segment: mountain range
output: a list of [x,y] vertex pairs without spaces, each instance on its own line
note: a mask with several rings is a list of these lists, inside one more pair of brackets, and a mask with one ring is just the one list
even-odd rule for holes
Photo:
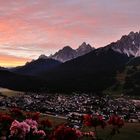
[[36,60],[32,60],[31,62],[27,62],[24,66],[20,66],[13,68],[9,69],[10,71],[18,74],[26,75],[37,76],[42,73],[52,69],[59,65],[60,64],[62,63],[58,61],[47,57],[43,55],[42,55]]
[[[71,47],[67,46],[57,52],[53,55],[48,56],[48,57],[44,55],[40,55],[38,59],[27,63],[23,66],[10,69],[7,69],[7,73],[10,73],[10,75],[15,75],[11,78],[15,79],[15,85],[17,81],[19,86],[15,86],[14,85],[15,89],[21,90],[26,89],[26,84],[22,86],[22,81],[20,81],[25,75],[23,84],[30,76],[28,81],[29,85],[28,86],[30,90],[34,90],[34,87],[50,91],[59,92],[71,92],[75,91],[90,92],[95,92],[97,93],[107,91],[118,91],[122,93],[133,94],[139,94],[138,91],[140,88],[140,79],[136,77],[140,75],[140,68],[139,70],[140,64],[140,32],[130,32],[129,34],[121,37],[121,39],[106,46],[96,49],[85,43],[85,42],[80,45],[78,49],[72,49]],[[8,74],[4,74],[4,76],[0,75],[0,82],[0,86],[11,88],[13,83],[9,82],[9,78]],[[34,82],[29,83],[32,78]],[[0,73],[3,73],[1,69]]]
[[57,60],[61,62],[65,62],[73,59],[88,53],[93,50],[96,49],[89,44],[86,44],[84,41],[77,49],[72,49],[70,46],[66,46],[62,49],[57,52],[53,55],[48,56],[53,59]]
[[140,56],[140,32],[135,32],[137,33],[131,32],[127,35],[122,36],[122,38],[116,42],[114,42],[107,46],[105,46],[110,48],[110,46],[113,50],[123,54],[125,54],[131,57],[131,56],[136,57]]
[[85,55],[64,63],[53,69],[52,70],[42,74],[41,77],[46,79],[48,83],[48,87],[52,88],[52,90],[56,89],[56,91],[62,91],[60,90],[71,91],[90,91],[101,91],[105,89],[106,89],[106,87],[110,86],[115,83],[115,77],[116,71],[126,63],[128,62],[129,58],[127,55],[123,55],[117,52],[116,52],[110,48],[109,49],[103,48],[101,49],[97,49]]
[[73,59],[88,53],[93,50],[94,50],[94,48],[84,42],[83,41],[82,45],[79,46],[78,49],[75,50],[68,46],[66,46],[62,49],[57,52],[53,55],[47,56],[45,54],[41,54],[38,59],[34,60],[30,61],[32,62],[27,62],[24,66],[14,67],[16,68],[11,68],[10,71],[13,72],[20,74],[27,75],[32,75],[36,76],[42,73],[47,72],[47,71],[52,69],[53,68],[54,68],[60,64]]

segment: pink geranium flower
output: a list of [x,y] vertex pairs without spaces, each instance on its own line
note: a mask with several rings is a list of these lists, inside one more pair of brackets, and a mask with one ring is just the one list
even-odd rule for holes
[[37,130],[33,132],[33,136],[34,135],[42,137],[45,137],[46,135],[46,133],[42,130]]
[[16,120],[14,121],[13,121],[10,128],[10,132],[11,136],[21,137],[25,137],[26,134],[30,132],[30,126],[25,122],[20,122]]
[[30,119],[26,119],[25,122],[29,125],[31,129],[36,130],[37,130],[38,123],[34,120]]

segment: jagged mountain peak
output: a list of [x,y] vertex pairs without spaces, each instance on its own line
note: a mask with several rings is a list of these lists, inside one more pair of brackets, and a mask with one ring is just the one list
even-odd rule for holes
[[89,44],[88,44],[85,42],[84,42],[76,49],[79,50],[91,50],[96,49],[94,48]]
[[70,60],[75,58],[76,53],[74,49],[73,50],[70,46],[66,46],[62,49],[61,49],[53,55],[50,56],[50,58],[63,62]]
[[127,39],[131,40],[134,40],[138,38],[139,38],[140,34],[140,32],[135,32],[131,31],[128,35],[123,35],[119,41],[129,40]]
[[75,50],[77,51],[77,55],[80,56],[90,52],[95,49],[96,48],[94,48],[89,44],[88,44],[85,42],[84,42]]
[[92,46],[90,45],[85,42],[84,42],[77,48],[79,49],[74,49],[69,46],[65,46],[65,47],[57,52],[53,55],[50,56],[50,58],[63,62],[64,62],[68,61],[77,57],[85,54],[88,53],[94,49],[95,48],[90,47]]
[[91,45],[86,43],[87,42],[83,42],[78,48],[78,49],[82,48],[80,49],[84,48],[84,49],[88,48],[92,48],[92,46]]
[[128,35],[133,41],[135,38],[136,37],[140,34],[137,32],[135,32],[131,31]]
[[45,54],[41,54],[38,59],[48,59],[48,58]]
[[78,47],[86,47],[88,45],[86,44],[88,43],[84,42]]
[[63,47],[62,51],[63,50],[73,50],[70,46],[67,46]]
[[127,56],[131,56],[135,57],[140,56],[140,32],[135,32],[131,31],[128,35],[125,35],[121,37],[121,39],[116,42],[112,43],[109,45],[107,46],[110,47],[114,50],[120,53],[126,54]]
[[74,48],[73,50],[70,46],[66,46],[64,47],[54,54],[65,53],[70,53],[74,51]]

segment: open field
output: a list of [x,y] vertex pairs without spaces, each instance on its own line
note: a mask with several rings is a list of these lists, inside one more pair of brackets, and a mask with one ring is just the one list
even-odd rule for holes
[[[121,129],[120,130],[120,134],[116,134],[113,138],[113,140],[139,140],[140,138],[140,123],[125,123],[125,126]],[[112,127],[109,126],[104,129],[104,130],[99,128],[99,132],[101,133],[101,138],[105,138],[110,132],[110,128]]]
[[[140,138],[140,123],[125,123],[124,127],[120,129],[120,134],[116,134],[112,139],[113,140],[139,140]],[[100,138],[104,138],[109,134],[111,130],[111,126],[107,126],[105,129],[101,129],[100,127],[97,129],[99,134],[100,134],[99,136]],[[48,117],[52,122],[52,123],[56,125],[66,122],[66,120],[65,119],[61,119],[56,117],[48,116]],[[84,126],[83,131],[95,130],[93,128],[85,127]],[[83,138],[83,140],[88,140],[87,138]]]
[[6,88],[0,88],[0,92],[1,94],[9,97],[14,96],[18,96],[19,95],[24,94],[24,92],[11,90]]

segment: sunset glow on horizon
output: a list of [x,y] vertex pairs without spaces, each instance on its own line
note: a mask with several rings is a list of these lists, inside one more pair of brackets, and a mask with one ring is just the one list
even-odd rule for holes
[[30,59],[26,58],[18,57],[14,56],[2,55],[1,53],[0,58],[0,63],[1,65],[0,66],[9,67],[21,66],[24,65],[28,60],[28,62],[31,61]]
[[84,42],[91,44],[94,48],[102,47],[110,43],[119,39],[122,35],[127,34],[131,31],[140,31],[140,14],[139,10],[140,0],[4,0],[0,0],[0,66],[9,67],[21,65],[25,64],[27,62],[37,58],[41,54],[48,55],[54,53],[60,49],[67,45],[71,46],[72,48],[76,48]]

